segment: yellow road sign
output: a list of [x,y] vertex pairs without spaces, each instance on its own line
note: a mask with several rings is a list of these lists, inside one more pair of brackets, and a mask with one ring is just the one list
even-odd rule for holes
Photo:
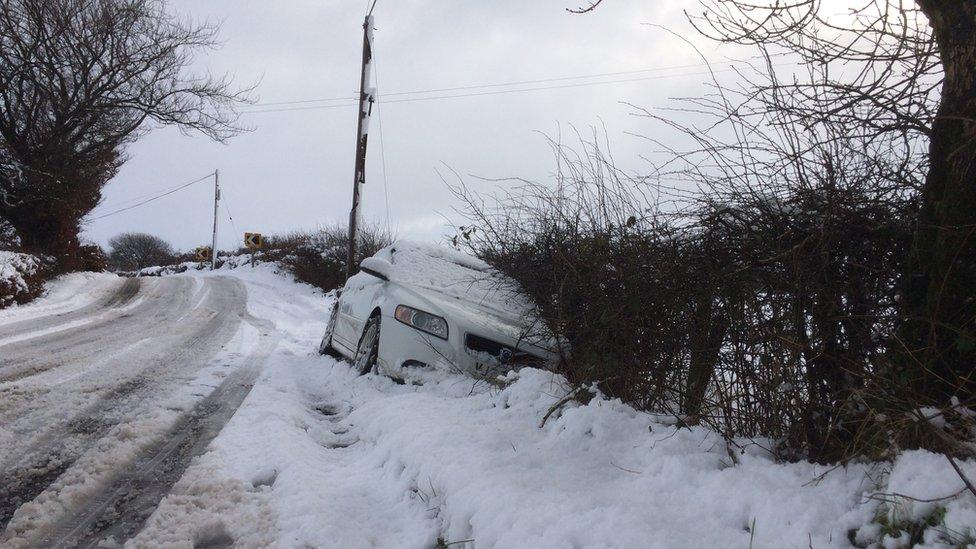
[[252,250],[260,249],[264,247],[264,243],[262,234],[258,233],[244,233],[244,244],[247,249]]
[[195,260],[202,262],[206,262],[211,260],[211,247],[200,247],[195,250]]

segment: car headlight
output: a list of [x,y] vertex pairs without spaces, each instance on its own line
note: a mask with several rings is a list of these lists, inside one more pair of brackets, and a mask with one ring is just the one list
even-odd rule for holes
[[394,318],[399,321],[421,331],[443,339],[448,339],[448,324],[444,318],[410,307],[403,305],[398,305],[395,310]]

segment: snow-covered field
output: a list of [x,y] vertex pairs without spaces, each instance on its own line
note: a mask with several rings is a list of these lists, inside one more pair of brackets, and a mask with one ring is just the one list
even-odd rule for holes
[[[145,511],[149,518],[132,530],[115,529],[109,542],[135,547],[434,547],[562,548],[615,547],[796,547],[905,546],[909,522],[938,517],[920,538],[931,547],[950,547],[976,537],[976,500],[944,457],[924,452],[907,452],[894,463],[823,466],[806,463],[776,464],[756,445],[731,458],[720,437],[701,428],[678,428],[612,400],[595,398],[586,405],[568,404],[539,427],[542,418],[571,388],[553,374],[527,368],[495,387],[448,373],[416,372],[405,385],[376,375],[357,376],[346,363],[314,354],[329,312],[330,298],[275,272],[271,264],[207,272],[195,271],[154,281],[183,280],[188,286],[181,315],[208,309],[206,293],[235,282],[246,290],[246,308],[234,312],[241,320],[219,350],[181,374],[182,384],[161,384],[150,409],[133,402],[131,410],[151,411],[138,423],[127,415],[95,442],[34,501],[19,508],[0,542],[13,546],[31,539],[30,532],[49,523],[64,526],[60,516],[86,510],[86,497],[97,501],[119,472],[140,463],[136,456],[168,437],[183,415],[238,371],[252,368],[255,374],[238,385],[253,386],[216,436],[201,447],[163,498]],[[0,376],[4,375],[4,347],[25,346],[24,334],[5,335],[4,328],[64,313],[70,322],[82,322],[66,312],[107,300],[118,280],[77,276],[55,283],[46,299],[0,317]],[[43,382],[64,385],[72,377],[49,374],[66,367],[82,380],[89,370],[76,363],[0,385],[0,399],[13,383],[19,392],[42,389],[26,384],[40,375]],[[976,462],[961,462],[965,474],[976,479]],[[114,376],[125,376],[123,362],[110,362]],[[64,397],[72,411],[90,401]],[[25,408],[53,422],[57,413]],[[182,363],[157,367],[175,375]],[[17,446],[20,437],[8,435],[2,444]],[[39,328],[49,337],[54,326],[40,322]],[[221,285],[206,285],[216,275]]]

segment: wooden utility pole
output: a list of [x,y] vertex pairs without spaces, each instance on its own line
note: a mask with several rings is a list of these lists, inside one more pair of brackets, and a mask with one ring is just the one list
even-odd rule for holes
[[373,18],[371,9],[369,14],[365,18],[363,26],[364,31],[358,124],[357,133],[357,144],[354,179],[352,208],[350,213],[346,273],[347,279],[355,273],[357,267],[356,263],[360,214],[360,208],[361,186],[365,184],[366,153],[369,122],[372,105],[375,99],[375,89],[371,84],[372,40]]
[[215,270],[217,266],[217,248],[218,226],[218,206],[220,197],[219,178],[219,170],[215,170],[214,175],[214,186],[215,190],[214,207],[213,230],[213,234],[211,252],[211,270]]

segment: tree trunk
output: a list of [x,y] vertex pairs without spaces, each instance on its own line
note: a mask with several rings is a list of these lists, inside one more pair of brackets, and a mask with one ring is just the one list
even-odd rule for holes
[[690,335],[690,363],[685,398],[685,413],[689,418],[689,423],[697,424],[707,389],[714,373],[719,354],[727,331],[727,320],[722,310],[715,311],[716,307],[713,299],[709,293],[705,297],[699,298],[694,308],[692,333]]
[[976,152],[976,0],[916,0],[928,18],[938,44],[945,75],[940,106],[932,128],[930,147],[930,168],[922,194],[922,202],[905,278],[902,311],[905,320],[899,334],[902,349],[898,361],[898,382],[928,403],[945,405],[951,396],[972,397],[976,381],[972,376],[976,360],[976,338],[973,333],[976,289]]

